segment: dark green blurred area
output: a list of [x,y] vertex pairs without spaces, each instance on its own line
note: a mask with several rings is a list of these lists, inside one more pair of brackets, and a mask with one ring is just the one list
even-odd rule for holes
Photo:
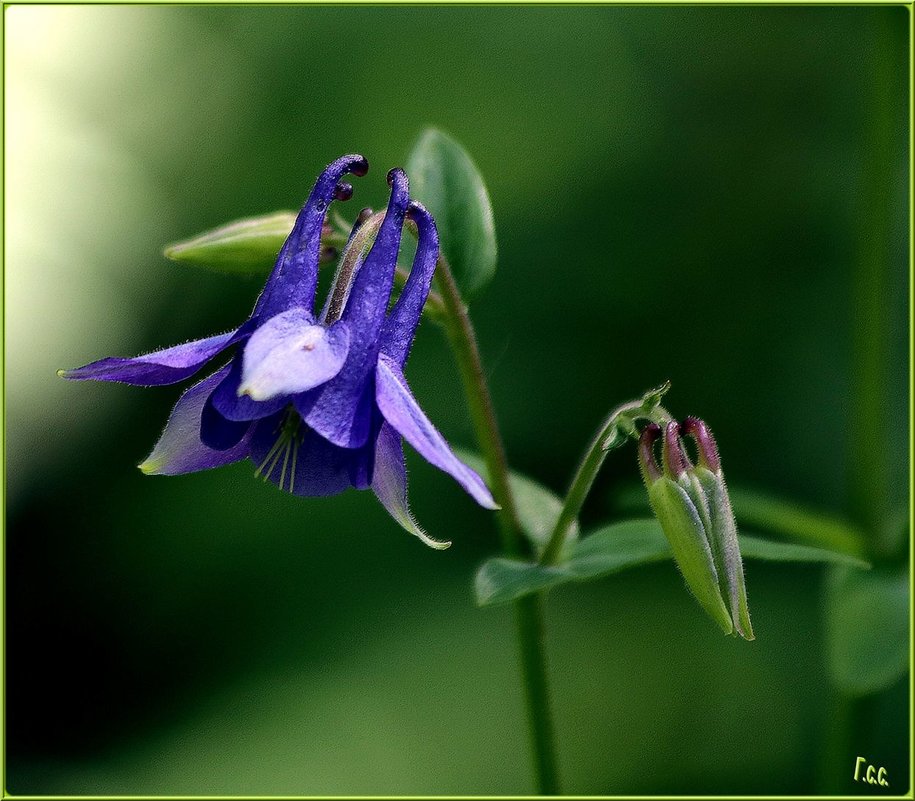
[[[510,610],[474,608],[470,580],[477,564],[497,549],[493,521],[434,468],[409,455],[413,511],[432,534],[456,542],[449,552],[432,552],[399,530],[367,492],[321,500],[290,497],[254,479],[250,464],[178,478],[145,478],[133,467],[150,451],[179,390],[64,383],[53,372],[107,355],[129,355],[228,329],[246,317],[261,283],[200,272],[165,262],[160,247],[235,218],[300,205],[321,167],[344,152],[363,152],[373,166],[342,213],[385,202],[387,169],[403,162],[420,131],[430,123],[450,132],[473,154],[491,192],[501,255],[496,280],[472,308],[512,464],[561,492],[591,432],[608,409],[669,378],[671,412],[702,415],[715,430],[730,484],[760,489],[901,532],[907,517],[907,71],[909,15],[905,8],[589,8],[19,7],[6,8],[7,324],[7,789],[12,793],[334,794],[529,793],[532,787]],[[724,639],[687,594],[672,564],[657,566],[549,596],[549,641],[564,788],[571,793],[814,793],[826,775],[852,793],[874,791],[851,780],[854,762],[823,763],[833,697],[825,678],[820,567],[750,564],[746,576],[757,641]],[[440,332],[428,322],[421,329],[408,370],[416,395],[452,443],[473,445],[453,363]],[[887,769],[893,793],[905,792],[909,770],[908,678],[860,706],[853,749]],[[855,418],[855,334],[874,322],[886,340],[873,385],[883,414]],[[609,518],[619,492],[637,480],[634,448],[613,453],[586,510],[584,528]],[[879,492],[864,520],[852,501],[858,447],[876,437],[884,460],[866,478]],[[881,274],[880,321],[862,320],[861,279]]]

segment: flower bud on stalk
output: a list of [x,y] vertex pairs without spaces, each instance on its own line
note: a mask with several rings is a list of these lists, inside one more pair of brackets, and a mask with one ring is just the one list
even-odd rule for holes
[[[690,417],[681,424],[668,422],[663,433],[662,452],[662,469],[655,460],[654,446],[663,431],[653,423],[643,430],[639,444],[639,461],[652,508],[671,546],[674,557],[689,588],[706,611],[728,634],[736,632],[748,640],[754,639],[748,612],[743,571],[736,526],[713,437],[703,421]],[[683,449],[681,436],[692,437],[697,444],[698,464],[694,466]]]

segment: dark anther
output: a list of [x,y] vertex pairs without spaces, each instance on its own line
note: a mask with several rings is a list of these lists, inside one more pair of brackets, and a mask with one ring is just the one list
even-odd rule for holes
[[339,254],[337,248],[330,246],[323,246],[320,251],[319,260],[322,263],[330,262],[336,259]]

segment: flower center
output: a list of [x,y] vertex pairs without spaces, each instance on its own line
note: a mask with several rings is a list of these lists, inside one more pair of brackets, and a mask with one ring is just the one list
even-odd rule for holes
[[[276,428],[277,439],[255,472],[255,476],[262,476],[265,482],[273,475],[282,458],[278,483],[279,488],[292,492],[294,487],[298,450],[303,441],[302,420],[295,408],[290,404],[285,409]],[[287,470],[289,477],[289,483],[286,487]]]

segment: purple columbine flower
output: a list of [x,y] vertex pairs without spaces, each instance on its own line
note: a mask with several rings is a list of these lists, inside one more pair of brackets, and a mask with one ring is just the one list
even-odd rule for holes
[[[175,475],[212,468],[250,457],[262,477],[299,496],[333,495],[350,487],[372,489],[394,519],[433,548],[448,546],[427,536],[412,518],[407,502],[403,437],[431,463],[452,476],[482,507],[498,508],[482,479],[456,456],[416,402],[402,373],[429,290],[438,255],[438,236],[433,218],[420,204],[409,201],[407,178],[399,168],[389,172],[390,200],[371,250],[340,271],[319,317],[313,315],[322,232],[328,206],[333,199],[349,199],[353,187],[339,181],[346,172],[364,176],[369,166],[363,156],[353,155],[335,160],[319,177],[277,259],[275,267],[248,320],[234,331],[128,359],[108,358],[59,374],[68,379],[114,381],[145,386],[175,383],[190,376],[231,346],[240,344],[229,363],[182,394],[154,450],[140,466],[145,474]],[[409,215],[418,229],[417,249],[409,278],[392,310],[388,310],[404,221]]]

